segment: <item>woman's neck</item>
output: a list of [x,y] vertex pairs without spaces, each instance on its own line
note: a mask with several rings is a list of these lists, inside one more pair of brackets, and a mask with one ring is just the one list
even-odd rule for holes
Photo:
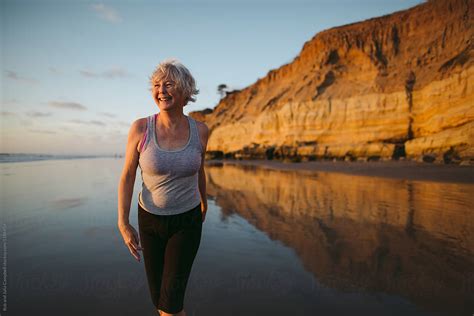
[[157,119],[157,123],[163,128],[167,130],[175,130],[177,129],[183,124],[185,116],[183,112],[181,111],[172,112],[170,111],[160,111],[158,114]]

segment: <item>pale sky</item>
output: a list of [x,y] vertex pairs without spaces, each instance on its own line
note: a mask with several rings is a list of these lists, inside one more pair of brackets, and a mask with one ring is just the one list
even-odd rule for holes
[[241,89],[264,77],[270,71],[292,61],[300,52],[305,42],[322,30],[387,14],[421,4],[421,0],[370,0],[363,1],[341,0],[326,1],[280,0],[215,0],[209,1],[187,0],[162,1],[154,0],[103,1],[41,0],[0,0],[1,36],[1,153],[88,154],[124,154],[130,124],[136,119],[159,111],[149,92],[148,78],[158,63],[168,57],[176,57],[191,71],[200,90],[195,103],[189,103],[185,108],[185,114],[196,110],[215,107],[219,100],[216,87],[223,82],[233,89]]

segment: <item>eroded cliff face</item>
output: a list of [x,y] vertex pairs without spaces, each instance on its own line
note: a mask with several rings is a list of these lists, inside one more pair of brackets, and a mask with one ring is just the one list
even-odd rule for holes
[[270,72],[264,77],[245,89],[228,93],[212,111],[189,113],[195,118],[206,122],[211,131],[208,147],[210,153],[239,157],[260,158],[298,157],[303,159],[328,158],[350,158],[386,159],[403,157],[447,162],[474,161],[474,64],[472,56],[473,40],[473,0],[438,0],[425,3],[408,10],[381,17],[330,29],[319,33],[304,45],[300,54],[290,63]]

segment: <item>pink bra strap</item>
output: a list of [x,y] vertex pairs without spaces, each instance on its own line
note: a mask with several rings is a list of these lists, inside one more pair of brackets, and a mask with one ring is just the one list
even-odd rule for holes
[[146,131],[144,136],[141,141],[140,147],[139,148],[139,152],[142,152],[143,150],[144,145],[147,143],[148,137],[149,137],[148,132],[150,130],[151,126],[148,126],[148,124],[154,124],[158,115],[158,113],[156,113],[153,117],[151,116],[147,118],[147,125]]
[[145,134],[141,141],[141,143],[139,147],[139,152],[142,152],[143,151],[143,147],[147,140],[148,136],[148,124],[149,120],[147,117],[147,126]]

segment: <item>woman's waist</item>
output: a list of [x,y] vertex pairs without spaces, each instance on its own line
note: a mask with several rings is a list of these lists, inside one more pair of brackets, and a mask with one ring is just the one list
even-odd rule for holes
[[185,194],[166,194],[162,195],[153,193],[145,190],[142,190],[139,194],[139,204],[146,210],[151,213],[161,215],[170,215],[175,214],[182,213],[194,207],[200,203],[200,196],[198,190],[193,190]]

